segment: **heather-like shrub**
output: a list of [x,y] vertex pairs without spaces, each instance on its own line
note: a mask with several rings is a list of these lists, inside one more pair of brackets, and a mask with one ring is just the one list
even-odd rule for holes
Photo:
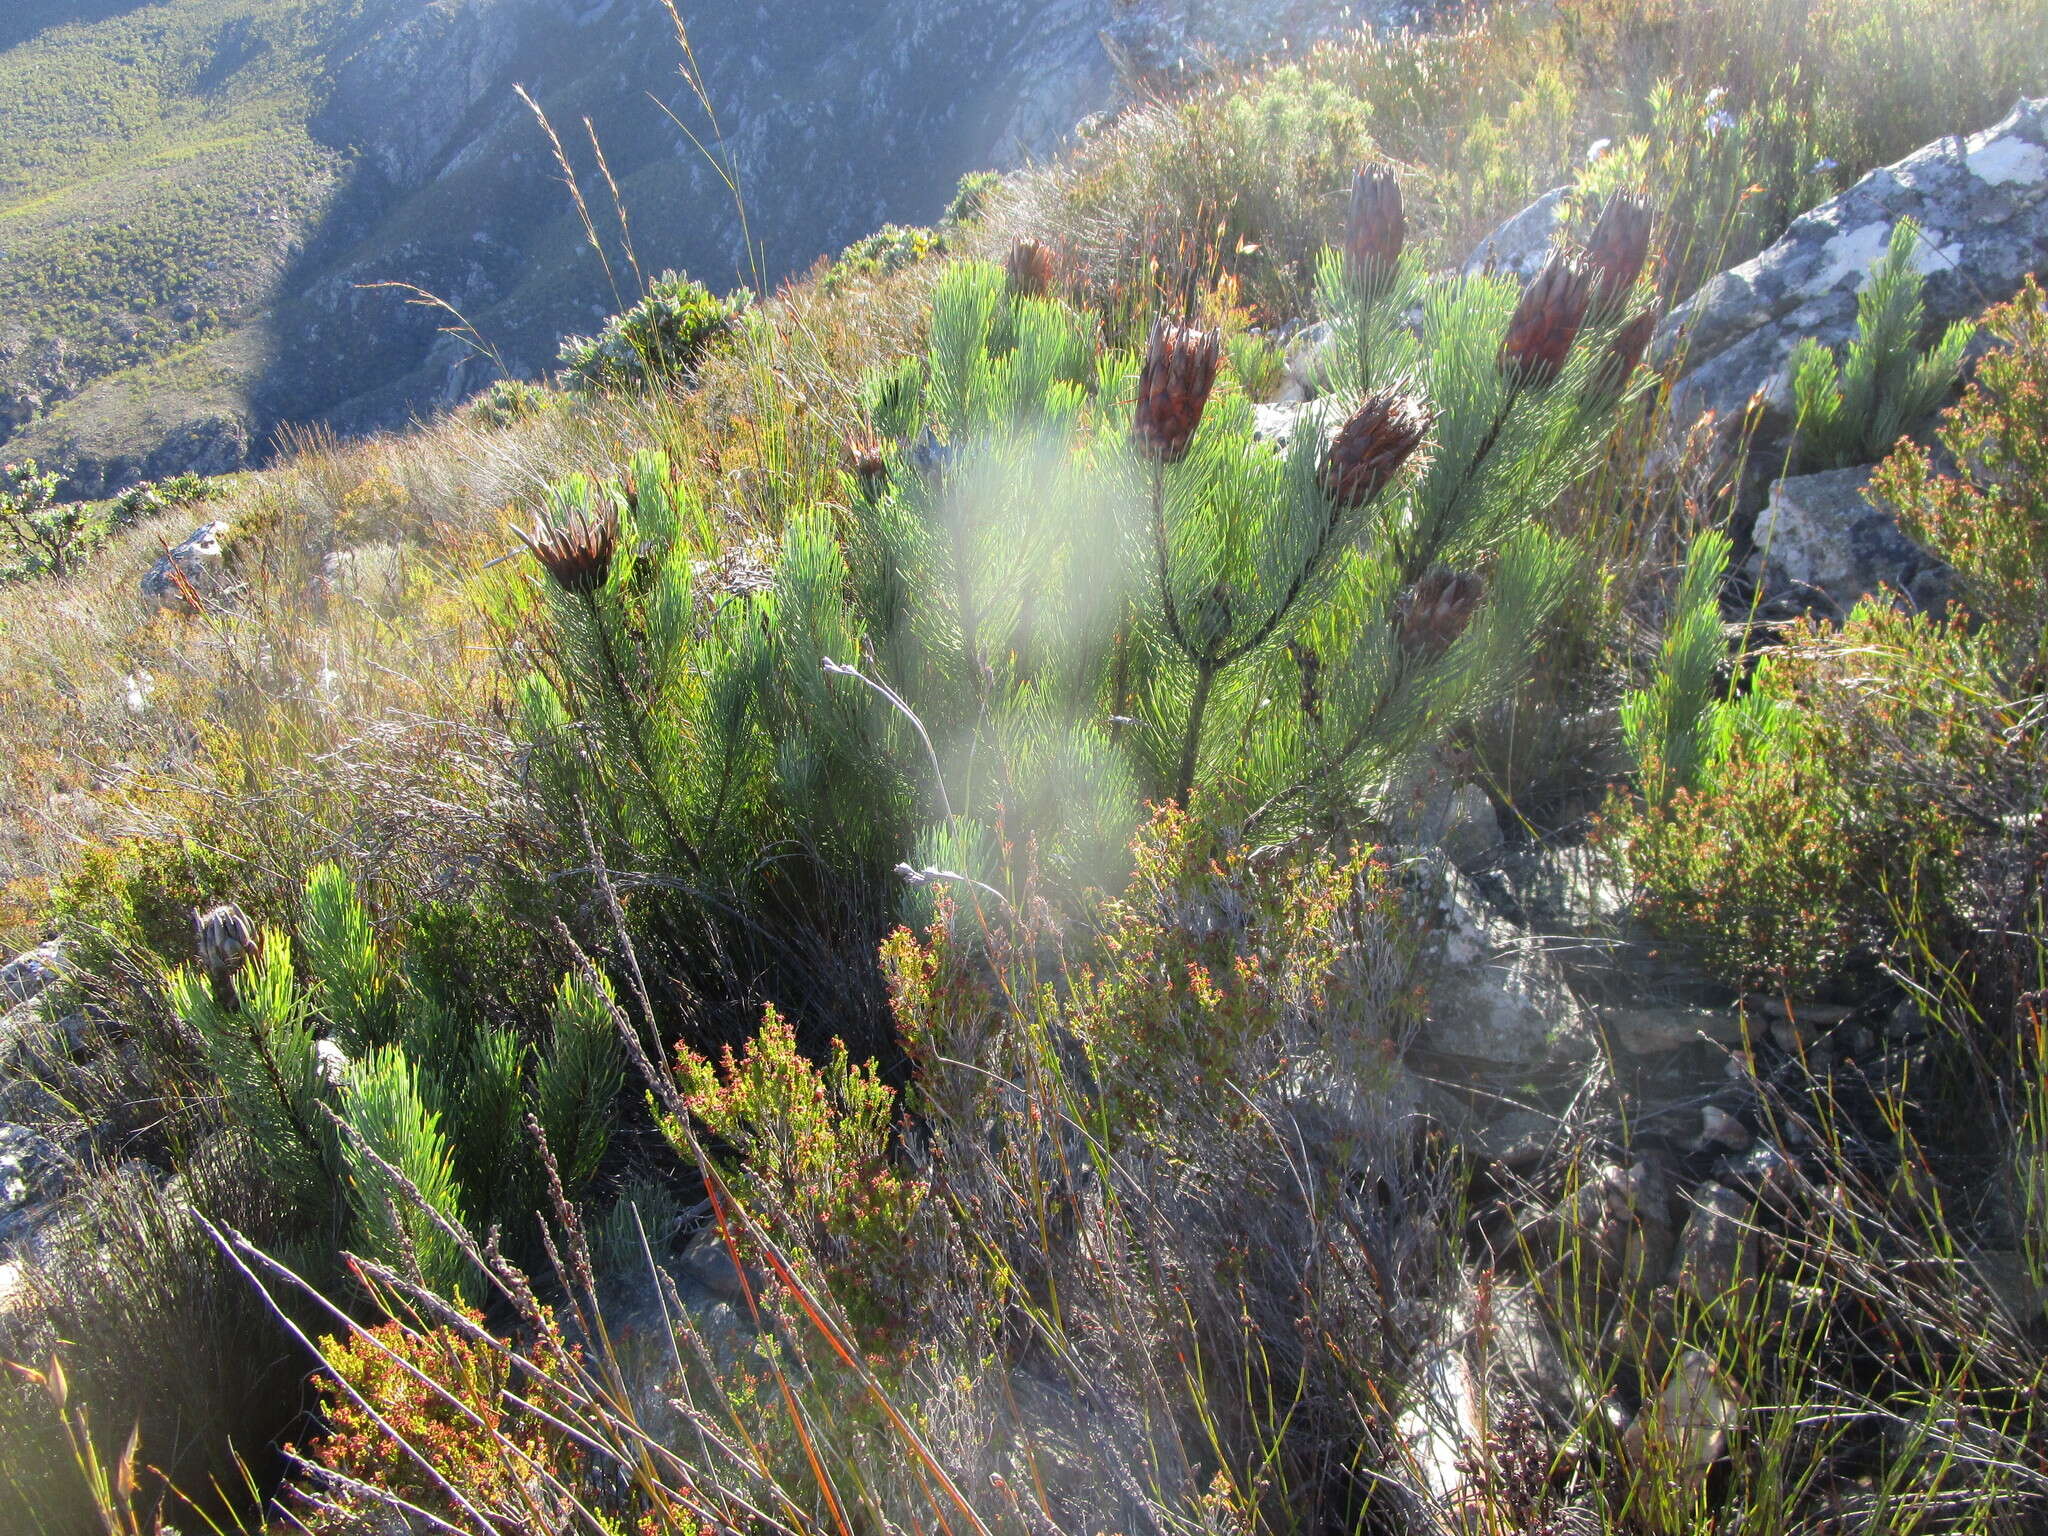
[[1962,827],[1951,806],[1928,793],[1932,775],[1951,780],[1991,744],[1976,736],[1985,724],[1970,689],[1988,680],[1965,628],[1865,603],[1840,627],[1802,627],[1784,648],[1764,655],[1741,698],[1713,707],[1694,783],[1621,820],[1627,856],[1643,889],[1643,910],[1654,924],[1693,945],[1711,966],[1737,982],[1791,989],[1838,977],[1847,970],[1899,952],[1894,916],[1902,903],[1941,910],[1954,893]]
[[571,1496],[586,1457],[571,1435],[514,1399],[546,1405],[549,1379],[561,1379],[574,1355],[545,1340],[539,1362],[485,1331],[481,1315],[463,1308],[460,1322],[421,1328],[394,1321],[324,1342],[321,1354],[322,1429],[301,1454],[299,1476],[285,1496],[298,1513],[292,1525],[325,1536],[351,1536],[377,1528],[391,1511],[363,1489],[393,1496],[439,1520],[464,1521],[475,1511],[505,1530],[568,1529]]
[[2024,688],[2048,653],[2048,433],[2048,298],[2031,278],[2016,299],[1987,313],[1982,325],[2000,347],[1985,357],[1959,404],[1944,415],[1937,435],[1960,472],[1938,475],[1928,449],[1905,443],[1873,476],[1871,495],[1897,516],[1904,531],[1937,552],[1955,573],[1960,601],[1986,626],[1986,637],[2013,669],[2013,685]]
[[720,299],[704,285],[676,272],[665,272],[650,283],[644,297],[630,309],[609,319],[597,337],[569,337],[561,344],[559,359],[571,384],[601,393],[664,387],[690,379],[707,353],[730,335],[753,296],[741,289]]
[[1121,899],[1105,903],[1096,916],[1098,949],[1069,972],[1062,1013],[1102,1096],[1100,1127],[1111,1148],[1156,1132],[1163,1118],[1212,1116],[1219,1125],[1231,1125],[1251,1108],[1239,1092],[1300,1050],[1321,1051],[1350,1075],[1368,1081],[1389,1064],[1418,1016],[1408,980],[1411,941],[1391,871],[1368,849],[1345,859],[1311,855],[1262,868],[1242,850],[1220,854],[1198,824],[1169,809],[1140,830],[1131,881]]
[[[716,1065],[683,1047],[678,1052],[678,1073],[689,1112],[733,1156],[728,1173],[734,1191],[775,1240],[815,1260],[840,1303],[868,1328],[906,1322],[912,1239],[929,1184],[895,1157],[897,1094],[882,1081],[873,1062],[855,1065],[842,1042],[835,1041],[822,1068],[801,1056],[790,1023],[771,1007],[765,1011],[758,1033],[736,1054],[728,1047]],[[691,1156],[685,1128],[666,1120],[663,1128],[680,1155]]]
[[[1906,443],[1873,476],[1876,492],[1906,528],[1954,566],[1964,610],[1947,618],[1903,614],[1881,600],[1866,600],[1841,626],[1804,624],[1759,661],[1745,694],[1697,712],[1698,684],[1712,649],[1703,600],[1680,598],[1657,681],[1625,711],[1649,803],[1619,823],[1651,916],[1735,979],[1793,986],[1879,959],[1938,970],[1968,993],[2008,965],[1997,960],[2037,922],[2023,869],[2037,854],[2044,730],[2027,692],[2037,686],[2048,607],[2041,596],[2045,531],[2039,395],[2048,347],[2041,292],[2034,284],[1985,319],[2001,348],[1985,358],[1977,381],[1938,428],[1959,472],[1939,476],[1926,449]],[[1866,314],[1897,309],[1910,243],[1894,241],[1889,297],[1876,282],[1865,294]],[[1693,732],[1675,732],[1669,722],[1698,718]],[[1865,339],[1893,332],[1880,316]],[[1697,547],[1686,585],[1706,558]]]

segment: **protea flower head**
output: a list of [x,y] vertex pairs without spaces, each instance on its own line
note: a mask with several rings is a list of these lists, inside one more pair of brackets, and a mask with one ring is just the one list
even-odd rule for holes
[[1378,495],[1421,445],[1434,419],[1426,407],[1410,396],[1390,391],[1369,397],[1342,426],[1326,450],[1321,471],[1322,487],[1341,509],[1362,506]]
[[1395,621],[1397,642],[1409,653],[1428,658],[1440,656],[1463,634],[1485,593],[1484,580],[1475,573],[1438,569],[1428,572],[1404,593],[1397,603]]
[[1023,237],[1013,243],[1005,263],[1008,286],[1013,294],[1026,297],[1041,297],[1050,290],[1055,274],[1055,258],[1051,248],[1035,238]]
[[257,946],[256,930],[241,909],[232,903],[224,903],[204,912],[193,909],[195,952],[199,965],[207,973],[216,1002],[224,1009],[232,1010],[236,1007],[235,979]]
[[1602,358],[1593,373],[1591,384],[1597,394],[1617,397],[1624,391],[1640,365],[1655,333],[1660,316],[1653,310],[1645,310],[1631,318],[1614,333]]
[[536,516],[531,531],[518,534],[556,583],[568,592],[588,596],[599,590],[607,579],[618,544],[619,531],[617,507],[608,497],[599,496],[599,507],[594,511],[589,499],[562,498],[568,509],[561,518],[546,520]]
[[1632,290],[1648,259],[1653,220],[1647,200],[1634,193],[1616,193],[1608,198],[1587,245],[1586,262],[1594,277],[1596,302],[1605,305],[1618,305]]
[[1174,464],[1184,458],[1199,426],[1216,378],[1221,354],[1220,332],[1172,323],[1163,318],[1155,323],[1139,380],[1132,433],[1141,453],[1161,464]]
[[1392,168],[1382,163],[1361,168],[1354,176],[1343,240],[1344,257],[1354,280],[1374,285],[1391,277],[1405,245],[1405,215],[1400,183]]
[[1523,384],[1540,386],[1555,382],[1586,318],[1592,295],[1592,273],[1580,260],[1561,253],[1554,256],[1523,292],[1500,350],[1499,367],[1511,378]]
[[844,440],[849,463],[864,497],[871,503],[879,499],[889,486],[890,475],[883,453],[884,446],[881,437],[863,427],[854,429]]

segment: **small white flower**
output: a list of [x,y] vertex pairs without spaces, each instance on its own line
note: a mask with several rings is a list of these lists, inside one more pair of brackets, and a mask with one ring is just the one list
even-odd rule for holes
[[1706,121],[1704,126],[1709,135],[1717,135],[1736,126],[1736,118],[1729,112],[1723,110],[1714,112]]

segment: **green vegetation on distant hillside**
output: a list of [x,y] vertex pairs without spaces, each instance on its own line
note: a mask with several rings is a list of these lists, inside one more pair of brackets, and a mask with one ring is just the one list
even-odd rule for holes
[[0,339],[0,405],[12,396],[11,415],[248,319],[273,293],[280,274],[327,211],[347,164],[342,154],[315,141],[309,128],[319,76],[366,15],[364,0],[170,0],[87,21],[59,21],[0,53],[0,306],[8,330]]

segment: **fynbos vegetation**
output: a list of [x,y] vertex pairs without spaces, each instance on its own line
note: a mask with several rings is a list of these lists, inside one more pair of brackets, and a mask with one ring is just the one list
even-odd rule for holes
[[[968,179],[937,229],[888,228],[762,300],[664,274],[538,384],[506,385],[405,435],[350,444],[308,433],[266,472],[73,504],[32,464],[1,482],[5,920],[23,955],[0,975],[0,1525],[58,1533],[1093,1533],[2023,1532],[2048,1521],[2048,1017],[2045,300],[2007,256],[2048,211],[2046,94],[2048,9],[1994,0],[1725,0],[1679,7],[1568,0],[1332,40],[1275,63],[1157,78],[1123,57],[1134,100],[1044,166]],[[1914,217],[1845,215],[1897,192]]]

